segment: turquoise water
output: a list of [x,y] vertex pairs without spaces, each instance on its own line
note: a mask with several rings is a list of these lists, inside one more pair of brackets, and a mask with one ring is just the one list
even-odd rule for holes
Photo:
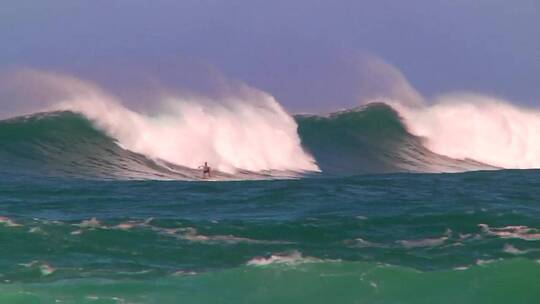
[[2,177],[0,192],[3,220],[0,229],[2,252],[0,260],[0,299],[5,303],[104,303],[323,303],[330,301],[346,303],[535,303],[540,295],[538,287],[540,268],[539,199],[539,171],[496,171],[455,174],[391,174],[275,181],[205,182],[144,181],[89,181],[53,178],[26,179]]
[[[420,140],[407,133],[387,108],[379,107],[366,112],[341,114],[336,117],[297,117],[302,142],[316,158],[324,172],[283,180],[269,173],[242,172],[237,175],[218,174],[214,182],[201,181],[198,171],[155,162],[121,148],[82,117],[71,113],[46,114],[0,122],[0,303],[446,303],[538,303],[540,294],[540,172],[536,170],[501,170],[458,173],[419,173],[435,166],[452,170],[494,169],[472,161],[459,161],[432,154],[423,147]],[[386,132],[383,140],[372,132]],[[344,133],[358,124],[363,127]]]

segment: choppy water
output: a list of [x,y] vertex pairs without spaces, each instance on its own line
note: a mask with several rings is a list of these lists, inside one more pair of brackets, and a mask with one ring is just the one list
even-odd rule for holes
[[309,178],[297,180],[219,182],[145,181],[86,181],[77,179],[0,175],[0,203],[2,217],[0,221],[0,303],[327,303],[331,301],[338,303],[536,303],[540,296],[540,172],[532,170],[507,170],[450,174],[387,174],[334,178]]

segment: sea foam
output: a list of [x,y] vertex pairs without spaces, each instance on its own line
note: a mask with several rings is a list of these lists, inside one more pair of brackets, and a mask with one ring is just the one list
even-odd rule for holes
[[477,94],[453,94],[437,98],[432,105],[410,107],[395,102],[391,103],[398,111],[404,120],[410,132],[425,139],[425,144],[427,148],[436,153],[456,159],[470,159],[498,167],[523,169],[540,167],[540,112],[536,110],[521,108],[501,99]]

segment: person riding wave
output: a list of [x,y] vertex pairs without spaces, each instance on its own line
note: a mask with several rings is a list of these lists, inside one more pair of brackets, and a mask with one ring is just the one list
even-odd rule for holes
[[199,166],[203,171],[203,178],[210,178],[211,176],[211,169],[208,165],[206,161],[203,166]]

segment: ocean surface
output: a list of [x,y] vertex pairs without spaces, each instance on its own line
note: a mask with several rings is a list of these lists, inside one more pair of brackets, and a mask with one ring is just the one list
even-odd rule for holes
[[[375,303],[540,303],[540,170],[505,170],[477,159],[455,159],[427,149],[425,139],[411,134],[395,110],[384,104],[373,104],[366,107],[325,116],[299,115],[292,122],[305,155],[302,165],[288,167],[282,164],[291,162],[277,149],[263,161],[252,159],[252,154],[221,147],[222,154],[204,154],[224,165],[216,167],[211,179],[203,179],[200,170],[179,161],[155,156],[148,147],[128,142],[124,133],[94,119],[83,111],[62,111],[39,113],[0,121],[0,303]],[[284,144],[267,146],[282,148],[298,156],[293,137]],[[276,138],[288,135],[282,131]]]

